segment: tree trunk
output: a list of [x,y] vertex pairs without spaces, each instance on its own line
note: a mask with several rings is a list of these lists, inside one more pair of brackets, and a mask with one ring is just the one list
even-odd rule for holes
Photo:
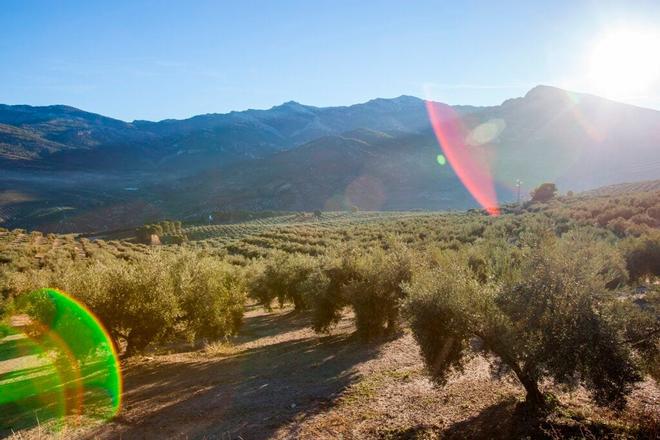
[[537,409],[545,407],[545,399],[543,393],[539,390],[537,381],[529,372],[528,368],[520,366],[515,357],[510,354],[496,339],[483,337],[485,336],[476,332],[476,336],[482,339],[488,349],[501,358],[504,363],[510,367],[526,391],[526,403],[531,407]]
[[294,295],[292,295],[291,294],[294,305],[294,310],[299,311],[305,309],[305,304],[301,296],[297,294]]
[[126,342],[127,342],[126,349],[124,355],[126,357],[130,357],[135,355],[143,351],[147,346],[149,342],[149,339],[145,338],[144,335],[134,334],[136,333],[132,332],[127,335]]
[[537,382],[528,376],[524,374],[518,375],[518,379],[524,387],[526,391],[526,403],[533,407],[537,408],[541,408],[545,406],[545,401],[544,396],[539,389]]

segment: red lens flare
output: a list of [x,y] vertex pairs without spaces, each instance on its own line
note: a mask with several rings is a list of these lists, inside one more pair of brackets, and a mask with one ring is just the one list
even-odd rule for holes
[[467,132],[459,115],[451,107],[430,101],[426,101],[426,107],[431,125],[444,155],[463,184],[479,204],[492,216],[496,216],[500,214],[494,183],[484,148],[466,145]]

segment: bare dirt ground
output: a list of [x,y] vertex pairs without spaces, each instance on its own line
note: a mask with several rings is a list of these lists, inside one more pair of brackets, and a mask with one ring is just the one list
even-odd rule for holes
[[[523,397],[521,388],[510,376],[498,381],[491,378],[488,360],[478,356],[469,363],[464,373],[454,375],[446,386],[438,389],[427,379],[417,347],[409,332],[379,343],[365,344],[352,337],[352,319],[348,314],[330,336],[319,336],[309,329],[307,316],[285,309],[269,313],[253,310],[247,314],[243,331],[230,346],[216,345],[203,350],[149,356],[127,361],[124,366],[125,391],[122,411],[116,419],[103,425],[62,431],[59,435],[68,437],[114,439],[171,438],[246,439],[316,439],[547,438],[632,438],[641,434],[629,430],[643,418],[655,417],[656,429],[660,407],[660,392],[655,382],[647,381],[633,393],[628,409],[619,414],[591,406],[584,391],[564,392],[553,390],[563,403],[554,415],[540,419],[529,414],[520,403]],[[15,438],[41,437],[41,429],[38,434],[24,432]]]

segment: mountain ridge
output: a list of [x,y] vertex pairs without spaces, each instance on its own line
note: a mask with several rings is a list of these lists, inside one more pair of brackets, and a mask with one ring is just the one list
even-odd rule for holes
[[[125,216],[107,223],[81,224],[90,210],[141,203],[151,217],[190,215],[221,209],[280,209],[287,210],[342,209],[354,205],[361,209],[461,209],[476,205],[450,166],[439,166],[435,157],[443,152],[430,125],[425,100],[404,95],[392,99],[378,98],[351,106],[315,107],[289,101],[269,109],[201,115],[182,120],[122,122],[65,106],[48,106],[40,118],[33,107],[20,106],[18,113],[8,118],[8,106],[0,106],[0,195],[20,192],[30,195],[0,206],[0,216],[6,224],[58,230],[107,229],[142,222],[145,218]],[[458,120],[466,136],[464,145],[486,158],[501,202],[512,199],[517,179],[523,180],[525,192],[542,181],[554,181],[564,190],[578,191],[625,181],[651,180],[660,175],[660,112],[548,86],[537,86],[521,97],[510,99],[497,106],[451,106],[437,102],[432,105]],[[34,215],[45,206],[73,208],[52,216]]]

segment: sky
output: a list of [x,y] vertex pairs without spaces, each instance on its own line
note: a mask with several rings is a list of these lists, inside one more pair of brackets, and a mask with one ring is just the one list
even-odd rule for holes
[[[184,118],[199,114],[269,107],[291,100],[314,106],[348,105],[380,97],[412,95],[453,104],[496,105],[509,98],[523,95],[535,85],[546,84],[599,95],[650,108],[660,109],[660,78],[645,78],[644,87],[614,91],[602,86],[602,72],[624,64],[607,56],[594,80],[592,57],[600,41],[617,29],[653,31],[660,23],[660,1],[562,1],[363,1],[283,0],[259,1],[59,1],[3,0],[0,6],[0,103],[40,105],[65,104],[124,120]],[[637,63],[659,58],[657,53],[637,56]],[[637,70],[635,62],[625,61]]]

